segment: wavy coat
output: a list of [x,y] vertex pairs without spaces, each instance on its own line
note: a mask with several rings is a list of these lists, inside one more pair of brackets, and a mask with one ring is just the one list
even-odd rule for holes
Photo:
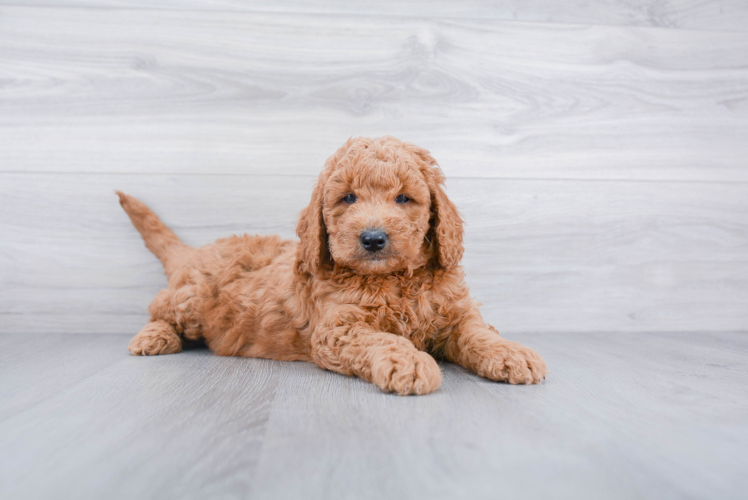
[[[197,249],[184,244],[140,201],[119,191],[120,202],[152,252],[163,262],[169,286],[158,294],[149,307],[151,320],[132,340],[128,349],[135,355],[180,353],[184,339],[203,339],[217,355],[312,361],[322,368],[368,380],[386,391],[401,394],[425,394],[438,389],[442,376],[436,360],[443,358],[461,365],[488,379],[516,384],[540,383],[546,375],[545,363],[534,350],[503,339],[495,329],[483,321],[476,303],[471,299],[460,264],[463,252],[463,223],[456,208],[443,191],[444,177],[428,150],[391,138],[351,138],[328,160],[313,190],[310,203],[301,213],[297,228],[299,243],[274,236],[233,236]],[[373,228],[388,235],[383,251],[373,254],[361,248],[360,235]]]

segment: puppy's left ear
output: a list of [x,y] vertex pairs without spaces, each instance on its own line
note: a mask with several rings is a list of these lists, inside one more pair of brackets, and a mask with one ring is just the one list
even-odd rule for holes
[[432,226],[435,236],[438,261],[441,267],[448,270],[460,264],[464,251],[463,240],[463,222],[455,206],[447,196],[443,188],[444,176],[439,168],[434,166],[436,180],[430,188],[432,200]]
[[415,157],[427,182],[431,197],[431,227],[427,236],[435,246],[437,260],[440,267],[448,270],[460,264],[464,251],[463,240],[463,222],[456,207],[447,196],[444,190],[445,177],[434,158],[424,149],[408,144],[408,149]]

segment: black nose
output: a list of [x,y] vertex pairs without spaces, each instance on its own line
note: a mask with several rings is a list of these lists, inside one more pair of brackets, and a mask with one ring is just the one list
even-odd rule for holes
[[383,249],[387,242],[387,238],[386,234],[382,231],[366,231],[361,234],[360,241],[364,249],[370,252],[375,252],[379,251]]

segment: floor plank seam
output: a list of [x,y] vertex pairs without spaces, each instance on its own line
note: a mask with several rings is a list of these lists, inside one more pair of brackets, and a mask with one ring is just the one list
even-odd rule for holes
[[748,30],[692,28],[688,27],[591,23],[577,23],[550,21],[529,21],[503,18],[485,17],[451,17],[447,15],[419,15],[372,13],[342,12],[326,12],[258,10],[206,9],[182,8],[114,7],[102,7],[67,5],[42,5],[0,4],[0,8],[25,9],[55,9],[59,10],[68,9],[85,10],[105,12],[109,11],[136,12],[185,12],[201,14],[210,13],[229,15],[258,15],[328,17],[353,17],[359,19],[375,19],[390,20],[394,19],[432,21],[438,21],[446,23],[457,24],[462,21],[471,22],[485,22],[490,21],[510,24],[534,26],[559,26],[573,28],[596,27],[603,28],[643,30],[659,30],[683,32],[716,33],[732,33],[748,35]]

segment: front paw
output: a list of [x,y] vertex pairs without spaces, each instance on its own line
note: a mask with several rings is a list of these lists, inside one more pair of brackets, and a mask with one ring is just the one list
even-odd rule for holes
[[548,373],[544,360],[532,349],[513,342],[506,342],[484,353],[480,364],[480,375],[495,381],[502,381],[512,384],[537,384],[542,382]]
[[393,392],[399,395],[406,395],[415,394],[419,395],[431,393],[440,386],[442,379],[440,368],[432,356],[424,352],[413,350],[404,351],[385,348],[382,352],[378,352],[372,359],[372,382],[387,392]]

